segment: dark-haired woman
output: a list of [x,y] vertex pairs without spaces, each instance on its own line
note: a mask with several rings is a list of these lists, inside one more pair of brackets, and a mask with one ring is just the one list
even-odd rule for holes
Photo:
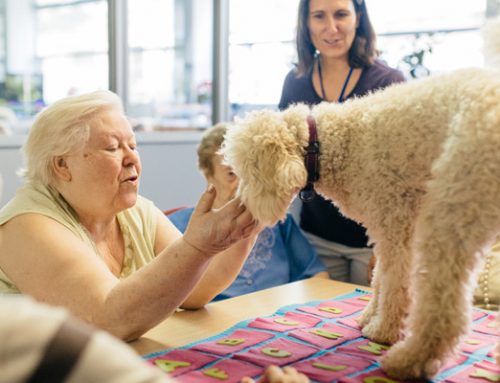
[[[342,102],[350,98],[362,96],[395,83],[406,81],[404,75],[399,71],[389,67],[377,58],[376,39],[364,0],[301,0],[299,4],[296,42],[298,59],[298,65],[288,73],[284,82],[279,108],[284,109],[294,103],[306,103],[312,105],[325,101],[332,102]],[[334,205],[318,196],[312,201],[302,205],[300,216],[301,226],[315,246],[321,258],[327,266],[331,278],[359,284],[367,284],[367,266],[372,255],[365,230],[362,226],[344,217]]]

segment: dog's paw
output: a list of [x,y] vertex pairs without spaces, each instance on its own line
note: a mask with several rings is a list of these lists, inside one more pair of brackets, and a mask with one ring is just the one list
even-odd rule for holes
[[401,332],[399,331],[399,327],[387,325],[387,322],[381,321],[379,317],[372,317],[369,323],[368,323],[363,327],[362,332],[364,336],[377,343],[386,344],[393,344],[400,340],[401,336]]
[[423,350],[418,349],[414,347],[410,347],[406,342],[400,342],[392,347],[382,359],[381,364],[382,369],[391,377],[401,380],[420,379],[430,379],[438,373],[442,365],[441,361],[434,358]]
[[370,303],[363,311],[361,315],[358,320],[358,322],[362,328],[366,326],[373,320],[375,320],[375,310],[374,306],[370,301]]

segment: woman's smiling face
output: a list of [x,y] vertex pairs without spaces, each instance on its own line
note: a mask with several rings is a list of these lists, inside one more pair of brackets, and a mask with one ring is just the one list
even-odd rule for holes
[[347,57],[356,35],[356,30],[359,23],[355,8],[352,0],[310,0],[309,9],[308,25],[311,40],[316,49],[325,57],[332,58],[340,58]]

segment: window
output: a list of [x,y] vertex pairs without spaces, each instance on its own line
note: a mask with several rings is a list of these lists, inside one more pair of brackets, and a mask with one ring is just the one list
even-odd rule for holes
[[23,133],[29,128],[31,118],[45,105],[70,94],[108,88],[107,23],[107,0],[80,1],[18,0],[2,0],[0,4],[0,32],[6,42],[5,46],[0,46],[0,98],[9,110],[15,112],[14,130]]
[[176,1],[172,0],[128,0],[128,102],[128,111],[144,129],[165,130],[180,128],[204,128],[211,125],[212,75],[212,3],[205,0]]
[[108,63],[107,4],[106,0],[84,1],[59,1],[37,0],[34,12],[35,39],[35,59],[38,64],[37,72],[43,76],[43,101],[48,104],[67,95],[108,88]]
[[[229,116],[214,114],[216,118],[231,119],[253,109],[276,107],[280,97],[283,80],[296,61],[295,36],[298,0],[229,0],[217,2],[202,0],[0,0],[0,101],[20,119],[16,125],[21,133],[26,131],[33,115],[44,106],[67,95],[112,87],[123,97],[128,115],[134,118],[136,128],[146,130],[197,129],[211,126],[213,105],[229,105]],[[480,28],[487,12],[497,12],[496,0],[467,1],[463,0],[423,0],[417,1],[385,0],[367,0],[371,18],[378,35],[378,46],[384,60],[411,76],[416,77],[467,66],[478,66],[482,64]],[[214,31],[214,4],[220,4],[224,12],[228,10],[229,28],[228,74],[223,65],[213,68],[214,47],[219,48],[213,41]],[[113,57],[113,43],[124,52],[117,62],[125,67],[117,85],[110,77],[118,72]],[[122,41],[115,36],[110,47],[109,32],[114,27],[107,22],[115,14],[121,22]],[[219,76],[220,72],[228,85],[228,100],[220,90]],[[115,12],[117,5],[126,7],[124,14]]]
[[[426,0],[412,1],[390,0],[367,0],[367,6],[373,24],[378,36],[378,47],[381,52],[381,58],[391,66],[399,68],[409,77],[417,77],[463,67],[482,65],[481,40],[479,29],[485,20],[487,0],[474,1],[458,0]],[[284,78],[296,60],[295,47],[295,32],[298,6],[299,0],[255,0],[251,2],[243,0],[230,0],[230,9],[229,102],[231,106],[230,118],[243,115],[246,111],[266,107],[275,108],[278,104]]]
[[378,46],[382,52],[382,56],[391,66],[399,68],[410,77],[416,77],[471,66],[481,66],[483,62],[481,47],[480,27],[485,21],[487,1],[427,0],[421,0],[414,2],[391,0],[377,0],[368,2],[369,12],[373,23],[378,35]]
[[229,63],[229,90],[230,118],[243,115],[248,110],[266,107],[276,107],[280,97],[283,80],[295,61],[295,28],[297,17],[298,0],[230,0]]

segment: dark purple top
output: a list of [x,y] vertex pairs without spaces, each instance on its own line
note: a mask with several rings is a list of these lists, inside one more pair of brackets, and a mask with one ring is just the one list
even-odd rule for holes
[[[316,196],[314,200],[303,204],[301,215],[301,228],[308,232],[330,241],[353,247],[366,247],[368,239],[366,235],[366,231],[362,226],[351,220],[344,217],[334,205],[320,196]],[[374,64],[364,69],[354,89],[345,98],[359,97],[367,94],[368,92],[383,88],[394,83],[405,82],[405,77],[401,72],[388,66],[378,59]],[[301,77],[297,78],[295,70],[291,70],[286,77],[284,82],[281,99],[279,103],[280,110],[285,109],[292,104],[301,103],[312,105],[318,104],[324,100],[314,91],[312,80],[312,66],[309,71]]]

